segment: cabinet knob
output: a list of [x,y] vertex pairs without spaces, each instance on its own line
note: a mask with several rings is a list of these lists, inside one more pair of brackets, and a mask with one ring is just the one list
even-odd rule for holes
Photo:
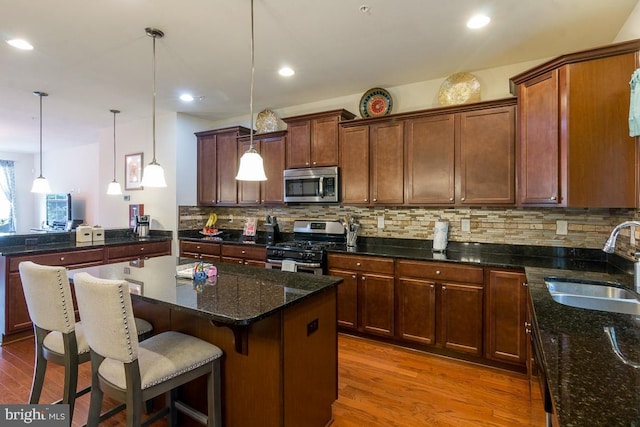
[[241,253],[243,254],[246,254],[246,251],[244,250],[243,249]]
[[462,196],[461,201],[465,201],[465,198],[463,197]]
[[355,279],[356,279],[356,275],[352,275],[352,278]]
[[432,284],[430,284],[430,288],[433,289],[435,286]]
[[64,257],[60,257],[60,261],[64,261]]
[[556,200],[556,196],[552,196],[551,195],[550,200]]
[[263,204],[265,202],[263,198],[261,201]]
[[365,197],[364,202],[368,202],[368,199],[366,198]]
[[442,291],[446,291],[446,286],[442,286]]
[[360,262],[356,262],[356,266],[360,266],[362,264]]
[[438,269],[435,273],[437,274],[435,275],[440,275],[441,273],[440,269],[439,271]]
[[241,260],[238,261],[239,264],[243,264],[243,261]]
[[365,281],[366,279],[366,277],[364,276],[362,276],[362,280]]
[[523,281],[522,286],[527,287],[528,287],[528,283],[524,282]]
[[318,163],[315,161],[314,160],[313,165],[316,165]]
[[454,198],[450,198],[449,201],[452,202],[454,201]]
[[143,251],[144,251],[144,247],[141,247],[140,250]]
[[195,247],[198,249],[202,249],[201,248],[199,245]]
[[305,165],[308,166],[309,166],[309,162],[305,162]]
[[374,197],[373,202],[377,202],[377,198],[375,198]]

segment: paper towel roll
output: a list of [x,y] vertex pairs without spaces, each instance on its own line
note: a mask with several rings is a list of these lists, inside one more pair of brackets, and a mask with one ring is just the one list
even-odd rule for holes
[[448,240],[448,227],[449,225],[447,221],[436,221],[435,224],[434,230],[433,247],[433,251],[440,252],[445,251],[447,246]]

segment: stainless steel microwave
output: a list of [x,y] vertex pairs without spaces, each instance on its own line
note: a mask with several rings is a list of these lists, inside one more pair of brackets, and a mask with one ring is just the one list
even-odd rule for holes
[[317,167],[315,168],[290,169],[284,170],[284,201],[288,203],[334,203],[339,201],[338,193],[339,191],[339,180],[338,167]]

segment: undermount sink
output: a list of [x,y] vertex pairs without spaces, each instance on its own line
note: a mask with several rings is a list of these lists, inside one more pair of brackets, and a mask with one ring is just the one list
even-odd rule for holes
[[614,283],[585,280],[579,280],[551,277],[545,278],[545,283],[551,296],[555,301],[564,305],[581,308],[611,312],[640,315],[640,303],[635,292],[621,287],[617,287]]

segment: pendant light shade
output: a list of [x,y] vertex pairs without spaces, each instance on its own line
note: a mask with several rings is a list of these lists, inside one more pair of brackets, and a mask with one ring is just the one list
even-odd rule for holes
[[146,187],[167,187],[163,169],[156,161],[156,106],[156,55],[156,38],[163,38],[165,34],[161,31],[153,28],[145,28],[146,35],[153,38],[153,62],[152,66],[153,70],[153,91],[152,114],[152,125],[153,155],[152,161],[144,168],[141,186]]
[[30,192],[35,193],[46,194],[51,193],[51,189],[47,179],[43,177],[42,172],[42,98],[48,96],[48,94],[43,92],[36,91],[32,93],[39,97],[40,111],[40,137],[39,154],[40,174],[34,181]]
[[110,195],[122,195],[121,185],[117,182],[116,177],[116,115],[121,111],[112,109],[110,112],[113,113],[113,181],[108,185],[107,194]]
[[245,181],[266,181],[267,179],[264,170],[263,159],[253,146],[253,125],[254,121],[253,116],[253,98],[254,76],[254,23],[253,0],[251,0],[251,42],[250,46],[251,60],[251,72],[250,95],[250,145],[248,150],[242,155],[236,180]]

